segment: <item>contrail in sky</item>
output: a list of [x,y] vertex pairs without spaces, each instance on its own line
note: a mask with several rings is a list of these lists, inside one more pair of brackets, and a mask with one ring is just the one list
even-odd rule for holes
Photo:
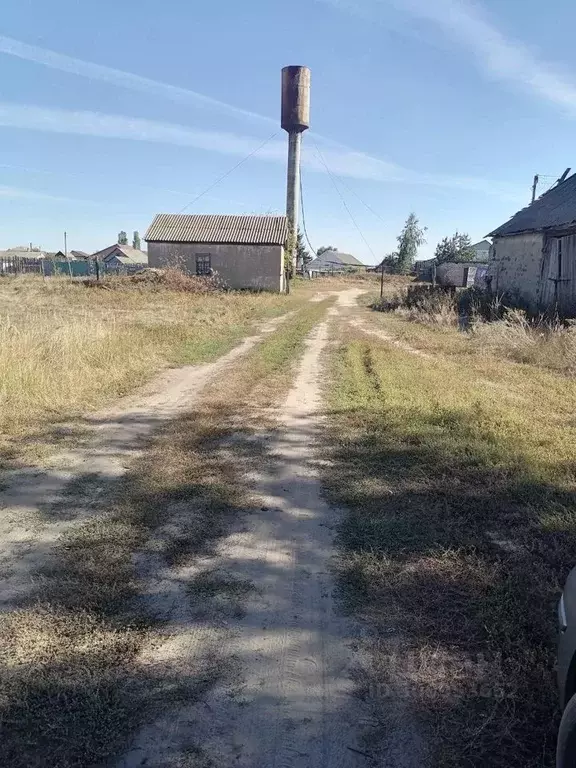
[[576,117],[576,83],[558,71],[550,64],[542,60],[525,45],[504,35],[488,18],[477,3],[473,4],[465,0],[318,0],[338,9],[385,22],[391,6],[417,19],[433,24],[440,31],[449,37],[456,46],[463,48],[466,53],[474,58],[479,69],[500,80],[510,82],[562,108],[572,117]]
[[[0,125],[54,132],[167,143],[235,155],[248,154],[257,144],[256,138],[232,133],[198,129],[175,124],[88,111],[72,111],[6,103],[0,104]],[[278,121],[266,116],[234,106],[191,90],[175,86],[106,66],[85,61],[0,35],[0,52],[58,70],[158,97],[256,124],[267,131],[278,126]],[[472,190],[510,199],[516,199],[518,193],[508,185],[499,184],[487,179],[433,175],[413,171],[353,149],[336,141],[314,134],[321,146],[326,161],[335,174],[361,179],[387,181]],[[269,143],[256,155],[263,159],[285,162],[285,143],[277,139]],[[303,161],[310,170],[326,172],[315,153],[308,148],[304,153]]]
[[251,120],[269,124],[272,127],[277,126],[279,121],[226,103],[185,88],[175,86],[106,66],[82,60],[36,46],[30,45],[9,37],[0,35],[0,53],[7,54],[54,69],[95,80],[106,82],[112,85],[168,99],[175,102],[195,107],[209,108],[220,113],[246,120]]
[[[169,144],[188,147],[235,156],[244,156],[254,151],[259,142],[255,137],[225,132],[202,130],[175,124],[90,111],[76,111],[48,108],[16,103],[0,102],[0,126],[64,134],[71,134],[106,138]],[[485,193],[506,199],[517,199],[518,192],[514,187],[484,179],[435,175],[412,171],[352,150],[322,148],[323,158],[334,174],[358,179],[385,182],[394,182],[451,188]],[[258,151],[256,158],[284,164],[286,156],[285,141],[272,139]],[[324,164],[310,147],[306,147],[303,156],[303,165],[312,171],[325,173]]]

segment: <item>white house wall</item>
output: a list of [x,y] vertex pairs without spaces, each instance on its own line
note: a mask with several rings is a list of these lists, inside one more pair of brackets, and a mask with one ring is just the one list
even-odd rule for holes
[[175,243],[148,242],[148,262],[151,267],[175,266],[192,275],[196,275],[196,254],[209,254],[211,258],[211,267],[229,288],[249,288],[282,291],[284,286],[284,248],[278,245],[247,245]]
[[540,294],[544,238],[543,233],[524,233],[499,238],[495,238],[493,245],[494,258],[490,261],[488,274],[492,279],[492,289],[499,293],[506,292],[516,293],[536,309],[540,299]]

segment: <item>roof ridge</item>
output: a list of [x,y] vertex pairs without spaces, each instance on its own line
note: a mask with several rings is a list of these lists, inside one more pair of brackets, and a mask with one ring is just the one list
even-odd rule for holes
[[257,244],[284,245],[287,238],[288,220],[285,214],[157,214],[144,236],[144,240],[155,242],[189,242],[223,244]]
[[517,211],[509,220],[489,233],[486,237],[502,236],[516,234],[523,232],[538,231],[553,228],[559,228],[576,225],[576,173],[559,182],[555,182],[553,186],[544,192],[533,202]]

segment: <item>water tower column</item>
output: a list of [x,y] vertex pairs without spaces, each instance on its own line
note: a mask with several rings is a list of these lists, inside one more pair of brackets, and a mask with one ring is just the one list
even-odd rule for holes
[[296,275],[296,266],[297,256],[296,241],[298,230],[298,221],[300,202],[300,165],[302,132],[306,130],[309,126],[310,94],[310,71],[307,67],[297,66],[290,66],[282,68],[282,111],[281,122],[282,128],[288,132],[289,136],[287,179],[287,203],[286,210],[288,221],[288,253],[292,266],[292,274]]
[[288,163],[287,170],[287,184],[286,211],[289,224],[289,233],[288,248],[291,249],[290,257],[292,262],[292,274],[296,275],[297,258],[296,239],[298,231],[299,214],[300,206],[300,176],[301,146],[302,134],[298,132],[289,133]]

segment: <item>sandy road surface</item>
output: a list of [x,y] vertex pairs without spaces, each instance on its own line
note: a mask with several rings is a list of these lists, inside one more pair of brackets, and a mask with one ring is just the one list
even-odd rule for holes
[[[359,662],[355,651],[359,630],[339,614],[334,604],[330,562],[333,552],[333,530],[339,515],[324,502],[318,477],[318,457],[314,443],[322,426],[318,411],[321,404],[322,354],[327,343],[327,322],[322,322],[310,334],[295,382],[282,408],[277,429],[266,443],[268,452],[261,471],[251,477],[261,512],[251,515],[219,545],[215,556],[174,571],[163,570],[149,589],[157,604],[162,593],[174,635],[147,663],[165,662],[173,666],[199,666],[199,659],[210,656],[223,668],[232,660],[235,671],[231,678],[225,675],[199,703],[170,712],[140,732],[131,749],[118,764],[123,768],[142,766],[213,765],[222,768],[346,768],[372,764],[357,742],[365,714],[354,692],[353,673]],[[223,575],[240,583],[250,583],[256,587],[240,615],[216,616],[195,623],[178,597],[178,588],[203,571]],[[347,291],[339,296],[339,307],[352,305],[356,291]],[[183,762],[191,747],[207,762]]]
[[49,469],[29,468],[7,473],[0,487],[0,569],[2,576],[0,591],[0,610],[10,609],[16,599],[23,598],[34,586],[34,572],[43,565],[58,538],[72,526],[94,513],[100,498],[113,489],[115,483],[126,471],[131,460],[143,449],[145,440],[153,431],[192,406],[205,385],[252,348],[264,335],[272,332],[292,312],[263,325],[258,334],[247,338],[239,345],[213,363],[167,370],[154,379],[141,391],[119,401],[114,408],[92,415],[85,420],[86,433],[80,438],[78,447],[52,457]]
[[[320,455],[316,442],[321,433],[322,357],[328,342],[329,317],[311,332],[293,386],[281,408],[276,430],[262,435],[262,462],[248,477],[259,510],[248,515],[218,545],[213,556],[171,567],[162,559],[160,546],[134,556],[143,582],[142,599],[164,620],[165,642],[145,649],[139,662],[174,676],[181,668],[184,677],[214,675],[198,700],[186,705],[167,702],[163,716],[141,729],[116,768],[333,768],[378,765],[365,750],[361,737],[370,727],[370,715],[355,694],[354,676],[363,672],[358,646],[361,630],[340,614],[334,601],[334,585],[330,571],[337,514],[322,498],[319,474]],[[276,320],[215,363],[165,372],[146,392],[124,400],[112,410],[88,420],[88,433],[78,448],[58,456],[50,470],[14,473],[0,494],[0,565],[7,576],[0,594],[0,610],[10,607],[33,587],[33,572],[45,561],[58,537],[98,509],[98,499],[110,492],[153,430],[194,405],[203,387],[275,328]],[[231,584],[232,598],[219,607],[195,605],[188,588],[203,574],[216,574]],[[357,289],[340,292],[334,314],[354,321]],[[186,511],[185,502],[172,510],[171,528]],[[235,462],[234,444],[222,447]],[[389,764],[396,768],[409,764],[400,759]],[[238,600],[234,596],[235,584],[241,587]],[[69,498],[68,490],[79,485]]]

